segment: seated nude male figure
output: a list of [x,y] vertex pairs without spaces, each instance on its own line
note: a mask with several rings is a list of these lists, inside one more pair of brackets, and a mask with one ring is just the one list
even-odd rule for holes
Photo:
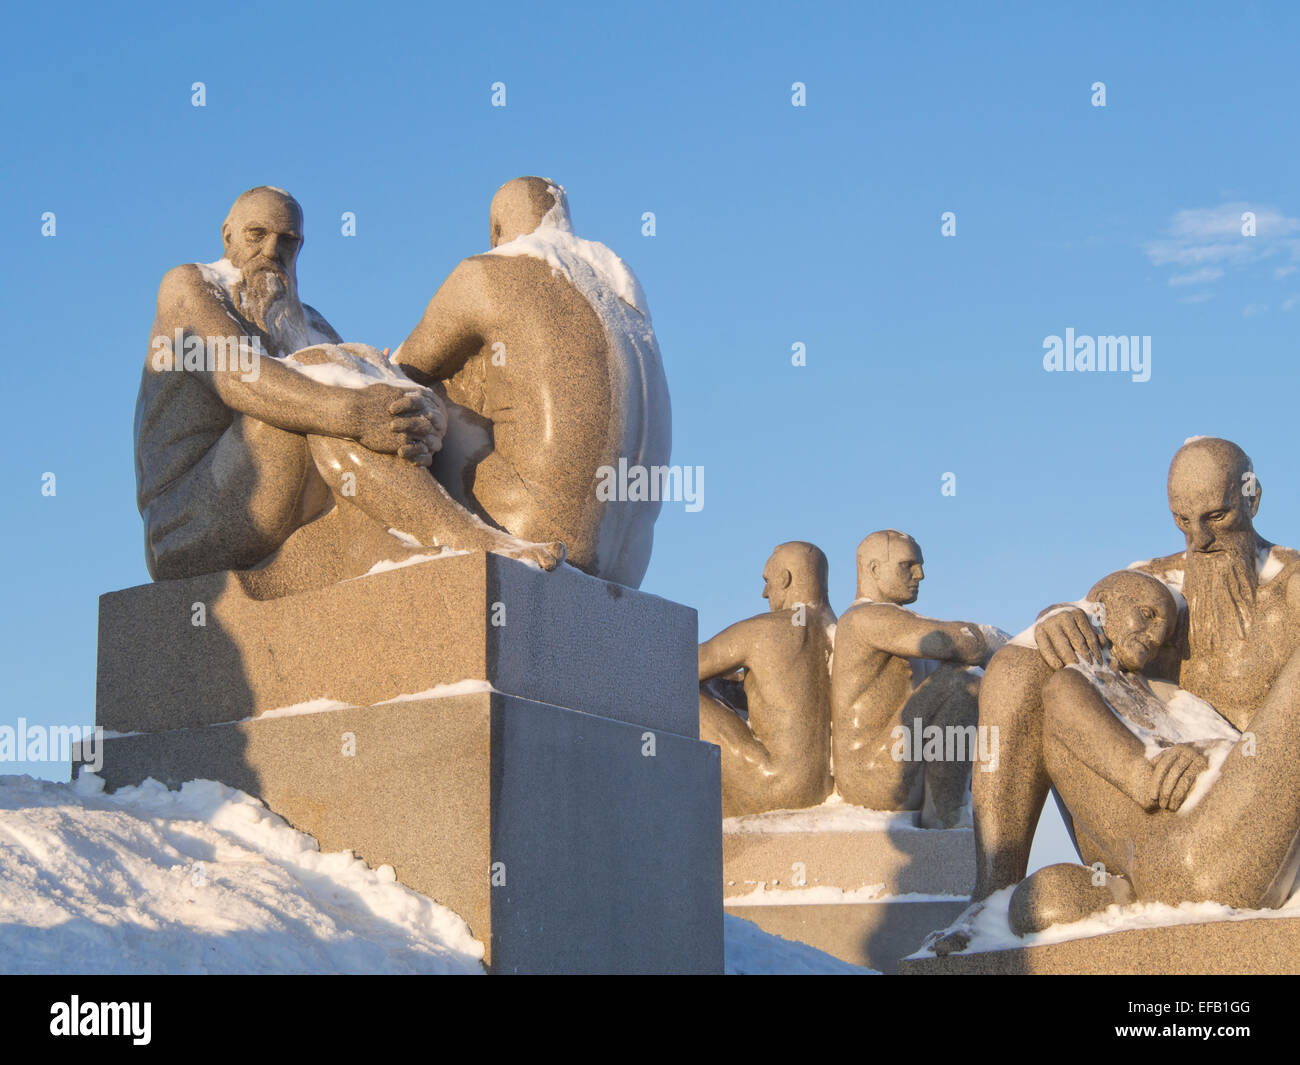
[[574,236],[563,189],[546,179],[527,177],[509,181],[493,196],[490,212],[491,251],[462,260],[433,295],[420,322],[392,356],[416,381],[442,383],[448,399],[449,428],[432,470],[457,500],[489,524],[529,541],[563,541],[569,563],[593,575],[631,587],[639,586],[649,562],[660,498],[603,499],[597,490],[602,468],[666,469],[672,442],[668,390],[645,298],[630,270],[606,246]]
[[[155,579],[181,578],[228,569],[248,570],[249,587],[276,594],[365,572],[376,560],[412,554],[413,545],[497,551],[553,568],[562,557],[562,546],[526,544],[486,526],[456,504],[428,471],[447,424],[439,399],[389,366],[379,353],[362,345],[345,345],[321,315],[297,299],[296,261],[302,242],[302,212],[295,199],[281,190],[261,186],[239,196],[222,226],[223,258],[214,264],[183,264],[163,277],[137,404],[135,427],[138,503],[145,523],[147,564]],[[257,353],[256,361],[212,358],[213,340]],[[330,383],[330,371],[345,376],[350,385]],[[332,557],[310,557],[326,546]]]
[[916,600],[924,573],[922,551],[911,537],[891,529],[870,533],[857,549],[858,599],[839,619],[832,682],[834,769],[837,790],[848,802],[878,810],[920,810],[923,827],[953,827],[960,821],[974,753],[974,742],[964,745],[967,757],[951,761],[922,762],[894,757],[900,728],[957,727],[974,735],[980,679],[969,667],[985,664],[991,651],[985,631],[976,623],[935,621],[903,608]]
[[[700,738],[721,747],[723,816],[728,817],[777,809],[793,809],[819,805],[830,793],[830,665],[836,620],[827,600],[827,559],[812,543],[788,542],[775,548],[763,571],[769,612],[735,623],[699,647]],[[726,691],[729,676],[743,670],[743,695]],[[747,721],[739,712],[747,708]]]
[[[1140,671],[1151,662],[1174,634],[1179,612],[1174,597],[1161,581],[1136,569],[1109,574],[1088,593],[1088,601],[1098,607],[1105,665],[1076,662],[1056,672],[1044,685],[1044,736],[1047,770],[1070,809],[1080,811],[1074,818],[1075,837],[1081,848],[1095,852],[1085,821],[1089,804],[1081,789],[1106,782],[1147,811],[1182,809],[1211,760],[1240,739],[1240,732],[1203,700],[1170,684],[1143,676]],[[1076,773],[1076,763],[1088,772]]]
[[[1136,899],[1167,902],[1214,901],[1245,908],[1277,907],[1290,893],[1300,862],[1300,585],[1300,553],[1266,542],[1253,528],[1262,493],[1249,458],[1236,444],[1218,438],[1194,438],[1176,452],[1167,477],[1170,509],[1185,538],[1185,551],[1135,566],[1180,592],[1186,603],[1169,638],[1146,662],[1142,670],[1157,691],[1161,681],[1178,686],[1212,706],[1242,737],[1223,762],[1219,775],[1193,808],[1171,808],[1190,770],[1201,770],[1191,754],[1169,754],[1170,765],[1160,772],[1155,802],[1139,780],[1117,783],[1067,725],[1072,714],[1086,712],[1090,696],[1080,676],[1057,676],[1068,664],[1099,664],[1103,645],[1082,609],[1067,607],[1045,611],[1034,629],[1035,648],[1008,645],[990,663],[980,701],[981,725],[999,725],[1003,738],[1001,771],[977,780],[973,790],[977,852],[976,908],[989,894],[1023,880],[1034,830],[1049,788],[1053,788],[1084,859],[1126,878]],[[940,954],[964,947],[972,911],[935,945]]]

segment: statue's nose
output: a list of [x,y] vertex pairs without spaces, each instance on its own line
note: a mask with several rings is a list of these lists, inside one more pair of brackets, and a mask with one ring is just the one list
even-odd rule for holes
[[1214,542],[1214,537],[1203,524],[1198,523],[1189,531],[1189,538],[1191,542],[1191,549],[1196,552],[1206,551]]

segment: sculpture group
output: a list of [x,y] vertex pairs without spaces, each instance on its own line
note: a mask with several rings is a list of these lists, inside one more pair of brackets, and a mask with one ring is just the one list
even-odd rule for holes
[[[987,626],[927,619],[908,610],[923,575],[921,551],[912,538],[892,530],[870,534],[858,550],[858,598],[836,622],[826,597],[826,557],[809,543],[781,544],[763,571],[771,613],[740,622],[700,646],[701,733],[723,749],[724,816],[819,805],[834,791],[848,802],[876,810],[919,810],[923,827],[952,827],[969,793],[977,851],[977,878],[970,912],[933,941],[939,955],[960,950],[969,942],[972,920],[991,893],[1013,887],[1011,928],[1020,935],[1081,918],[1115,903],[1213,901],[1248,909],[1278,907],[1293,892],[1300,860],[1300,553],[1265,541],[1253,528],[1263,492],[1250,459],[1237,445],[1219,438],[1192,438],[1174,455],[1167,481],[1170,508],[1186,549],[1109,574],[1078,603],[1049,606],[1028,633],[1003,645]],[[925,726],[996,735],[999,759],[972,774],[973,744],[958,758],[916,759],[914,746],[894,741],[909,728]],[[1084,864],[1049,866],[1026,879],[1030,846],[1048,792],[1054,792]]]
[[[827,556],[802,540],[776,546],[763,571],[767,611],[733,625],[699,646],[699,734],[721,749],[724,817],[818,806],[832,796],[872,810],[915,811],[922,828],[951,828],[972,815],[978,864],[972,911],[933,942],[940,955],[966,946],[974,913],[993,892],[1013,887],[1012,928],[1024,934],[1117,903],[1211,900],[1245,908],[1278,907],[1290,893],[1300,866],[1300,555],[1255,533],[1262,488],[1246,453],[1226,439],[1192,438],[1173,457],[1166,490],[1185,549],[1103,577],[1080,602],[1050,607],[1015,641],[985,624],[930,619],[912,610],[925,571],[921,548],[913,538],[890,528],[869,534],[857,549],[857,598],[838,619],[829,602]],[[490,251],[464,259],[433,295],[414,329],[393,352],[344,338],[297,294],[296,264],[303,238],[303,211],[289,193],[263,185],[239,196],[222,225],[223,257],[173,268],[162,281],[135,417],[137,485],[150,574],[159,581],[233,570],[251,598],[270,599],[364,575],[381,563],[417,560],[442,551],[490,551],[551,570],[563,562],[619,585],[638,587],[648,566],[660,502],[611,499],[594,490],[603,468],[665,465],[671,440],[669,396],[647,304],[635,277],[609,249],[573,235],[564,189],[539,177],[504,184],[490,204]],[[1025,873],[1034,832],[1046,797],[1054,792],[1084,863]]]
[[[1088,596],[1104,605],[1104,625],[1091,624],[1086,603],[1048,609],[1034,627],[1033,647],[1008,646],[992,659],[981,692],[980,723],[999,726],[1004,738],[1000,772],[976,777],[973,792],[977,853],[976,907],[996,890],[1020,884],[1013,900],[1013,926],[1022,933],[1081,916],[1117,901],[1213,901],[1246,909],[1278,907],[1292,891],[1300,864],[1300,611],[1300,553],[1265,541],[1253,528],[1263,491],[1250,459],[1238,445],[1219,438],[1193,438],[1176,452],[1168,472],[1169,509],[1186,542],[1183,551],[1139,564],[1102,581]],[[1049,789],[1057,793],[1086,866],[1049,867],[1024,881],[1034,828]],[[938,941],[939,952],[961,949],[969,931],[960,927]]]
[[443,549],[492,551],[552,569],[563,559],[597,576],[636,588],[648,565],[659,501],[599,499],[593,487],[603,466],[666,464],[671,436],[668,392],[646,302],[634,276],[608,248],[573,235],[564,189],[542,178],[519,178],[499,189],[490,208],[490,252],[465,259],[434,294],[417,326],[391,358],[367,344],[345,343],[321,313],[299,300],[295,267],[303,239],[302,209],[286,191],[260,186],[239,196],[221,228],[224,255],[217,263],[180,265],[163,277],[135,418],[137,482],[150,574],[159,580],[237,569],[250,593],[266,598],[363,574],[374,564]]
[[[769,611],[733,625],[700,646],[701,735],[723,749],[723,816],[819,805],[835,790],[847,802],[882,811],[918,810],[925,827],[952,827],[960,821],[975,756],[979,670],[1000,643],[996,630],[973,623],[935,621],[906,608],[915,601],[924,575],[922,550],[912,537],[892,529],[867,535],[857,551],[858,596],[838,622],[827,600],[827,558],[816,546],[798,541],[777,546],[763,571]],[[914,758],[910,736],[917,733],[962,739],[959,757]]]

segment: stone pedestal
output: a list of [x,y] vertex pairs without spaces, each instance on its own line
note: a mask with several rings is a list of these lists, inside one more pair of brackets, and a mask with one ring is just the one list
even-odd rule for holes
[[[173,786],[194,778],[212,778],[251,793],[328,850],[351,850],[372,865],[392,864],[400,881],[456,910],[484,942],[494,972],[721,972],[722,912],[718,901],[720,780],[717,748],[697,740],[695,611],[566,569],[548,575],[497,556],[476,554],[420,563],[288,598],[258,603],[245,597],[232,575],[155,584],[102,597],[98,722],[115,733],[106,741],[103,775],[111,789],[153,776]],[[206,602],[206,628],[190,626],[194,602]]]
[[1051,944],[953,954],[943,957],[905,958],[900,965],[902,975],[1120,974],[1129,975],[1235,975],[1300,973],[1300,917],[1271,917],[1186,924],[1124,930]]
[[851,963],[890,973],[897,972],[899,959],[917,950],[929,932],[945,927],[965,909],[974,880],[974,843],[970,829],[922,830],[914,827],[912,814],[879,814],[843,805],[808,811],[782,811],[723,822],[724,905],[728,912],[753,922],[770,933],[803,942]]

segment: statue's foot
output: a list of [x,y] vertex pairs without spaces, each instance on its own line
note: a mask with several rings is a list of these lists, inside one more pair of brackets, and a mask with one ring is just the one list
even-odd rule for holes
[[936,938],[931,947],[936,956],[943,957],[953,953],[959,953],[965,950],[970,941],[971,933],[970,929],[955,929]]
[[973,903],[947,928],[929,934],[922,949],[930,949],[940,958],[949,954],[964,951],[972,938],[975,918],[985,909],[985,902],[981,900]]
[[473,545],[480,549],[535,565],[546,571],[554,570],[566,558],[566,548],[563,542],[557,541],[538,543],[526,541],[494,530],[488,530],[481,543]]
[[1071,923],[1103,911],[1112,905],[1126,905],[1136,900],[1128,879],[1110,874],[1103,870],[1070,863],[1062,863],[1040,869],[1020,883],[1012,894],[1008,917],[1011,930],[1019,936],[1041,931],[1056,924]]

